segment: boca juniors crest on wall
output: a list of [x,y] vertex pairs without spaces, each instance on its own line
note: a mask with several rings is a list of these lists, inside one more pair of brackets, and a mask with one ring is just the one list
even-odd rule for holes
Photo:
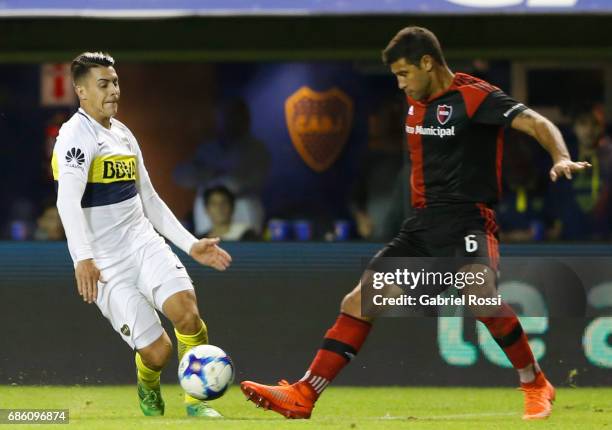
[[338,158],[349,137],[352,126],[353,116],[353,100],[341,90],[335,87],[323,92],[317,92],[308,87],[304,86],[288,97],[285,103],[285,116],[290,137],[295,148],[305,163],[316,172],[326,171]]
[[439,122],[441,125],[445,125],[450,119],[453,111],[452,106],[446,105],[438,105],[437,108],[436,115],[437,113],[437,118]]

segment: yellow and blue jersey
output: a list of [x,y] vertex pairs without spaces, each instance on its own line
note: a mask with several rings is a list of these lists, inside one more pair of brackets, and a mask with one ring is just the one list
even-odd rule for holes
[[[73,196],[80,200],[86,223],[86,235],[95,257],[99,259],[119,259],[159,236],[145,215],[141,198],[149,197],[139,195],[139,190],[150,189],[152,194],[152,187],[144,187],[140,185],[150,182],[138,143],[129,129],[117,120],[111,118],[111,127],[107,129],[97,122],[80,108],[61,128],[54,148],[52,160],[53,176],[57,188],[68,181],[78,181],[84,190],[81,196]],[[71,254],[75,260],[76,253],[71,248]],[[72,227],[67,225],[67,231]]]

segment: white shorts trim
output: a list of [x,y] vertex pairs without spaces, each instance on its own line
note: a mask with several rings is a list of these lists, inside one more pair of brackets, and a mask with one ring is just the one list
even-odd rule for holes
[[190,290],[194,292],[194,288],[189,277],[178,277],[167,281],[166,281],[153,290],[153,298],[155,307],[162,312],[164,302],[173,295],[182,291]]
[[150,345],[157,340],[163,335],[164,331],[163,327],[158,323],[152,325],[147,329],[142,332],[139,336],[133,339],[133,349],[139,350],[144,348]]

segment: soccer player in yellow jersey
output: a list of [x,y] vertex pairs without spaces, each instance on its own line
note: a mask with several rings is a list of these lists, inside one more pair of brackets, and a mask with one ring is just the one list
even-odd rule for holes
[[[201,264],[223,271],[231,264],[231,256],[218,246],[219,238],[198,240],[184,228],[155,191],[149,178],[137,140],[126,126],[114,118],[120,98],[119,82],[112,56],[99,52],[84,52],[73,60],[71,70],[74,87],[81,107],[61,128],[54,148],[52,164],[57,191],[57,205],[66,233],[70,253],[74,263],[78,292],[86,303],[95,303],[114,328],[135,351],[140,406],[145,415],[164,415],[164,404],[160,389],[160,373],[171,357],[173,344],[161,324],[157,311],[161,311],[173,324],[178,345],[179,360],[189,347],[208,343],[207,327],[200,317],[192,283],[183,265],[164,240],[162,235]],[[194,416],[221,417],[219,413],[206,404],[185,395],[187,414]]]

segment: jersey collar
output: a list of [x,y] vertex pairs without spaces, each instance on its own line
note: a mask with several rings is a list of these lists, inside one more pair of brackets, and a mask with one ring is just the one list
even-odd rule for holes
[[[100,136],[100,132],[108,132],[108,130],[104,127],[84,110],[83,108],[79,107],[78,109],[78,113],[84,116],[92,125],[95,132],[96,136],[97,143],[102,143],[103,141]],[[112,128],[114,121],[113,117],[110,120],[111,128]]]

